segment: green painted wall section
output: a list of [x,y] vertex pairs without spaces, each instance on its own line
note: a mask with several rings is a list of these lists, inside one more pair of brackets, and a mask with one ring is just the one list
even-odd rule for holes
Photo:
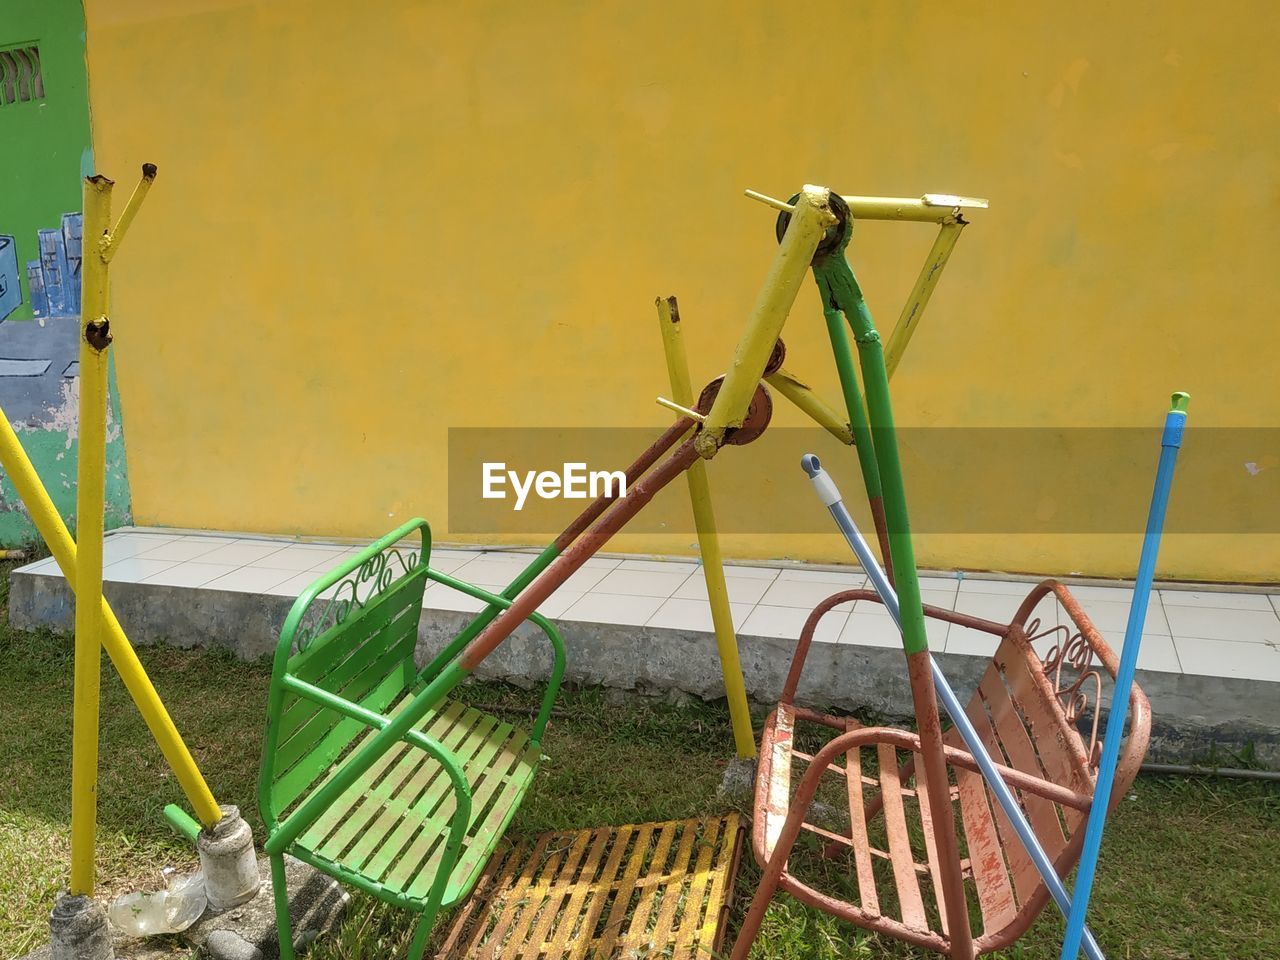
[[[37,230],[57,226],[63,213],[81,209],[80,177],[92,173],[89,108],[85,62],[85,20],[80,0],[0,0],[0,50],[32,43],[38,45],[45,92],[44,100],[0,105],[0,185],[0,233],[15,237],[19,267],[38,256]],[[19,269],[23,303],[6,319],[14,321],[32,319],[31,295],[25,269]]]
[[[40,231],[54,231],[64,240],[82,205],[82,176],[94,173],[85,53],[85,16],[80,0],[0,0],[0,51],[37,47],[44,97],[11,103],[0,88],[0,271],[0,283],[9,293],[0,308],[0,407],[11,422],[61,514],[74,530],[77,441],[78,265],[73,245],[64,243],[60,253],[61,303],[31,292],[28,264],[42,261]],[[130,523],[130,500],[118,398],[113,377],[109,413],[105,520],[110,528]],[[15,546],[37,535],[7,476],[0,475],[0,545]],[[15,287],[21,297],[15,306]]]

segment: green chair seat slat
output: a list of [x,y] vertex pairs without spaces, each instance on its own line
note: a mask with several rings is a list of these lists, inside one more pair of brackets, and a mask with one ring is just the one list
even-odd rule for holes
[[[349,866],[378,880],[385,872],[395,854],[412,834],[412,827],[437,807],[443,799],[453,797],[450,780],[439,763],[432,758],[424,771],[424,776],[402,789],[397,797],[383,809],[376,823],[364,833],[359,842],[343,859]],[[449,748],[455,754],[471,748],[491,731],[495,721],[482,715],[479,724],[470,715],[457,725],[459,729],[466,728],[464,739]]]
[[[367,868],[368,874],[390,888],[404,891],[404,878],[389,875],[393,868],[411,876],[414,866],[424,860],[426,849],[438,843],[443,847],[449,825],[456,814],[456,797],[447,782],[439,782],[431,792],[424,794],[414,806],[414,817],[401,820],[392,835],[381,847]],[[505,737],[507,725],[498,723],[495,719],[478,713],[473,719],[472,732],[455,754],[470,785],[473,773],[467,766],[478,750],[482,751],[498,737]]]
[[[540,748],[528,743],[521,754],[517,757],[515,767],[501,782],[501,788],[483,820],[472,827],[464,843],[463,851],[452,871],[443,902],[450,904],[458,902],[468,894],[485,867],[493,850],[497,845],[518,808],[521,800],[531,784],[541,756]],[[427,894],[430,877],[434,875],[434,862],[421,873],[410,889],[410,896],[423,899]]]
[[[366,791],[371,800],[389,801],[407,780],[425,763],[439,770],[439,764],[422,752],[401,742],[380,756],[351,791]],[[375,803],[366,803],[351,811],[344,804],[332,804],[316,822],[315,826],[304,832],[300,841],[303,846],[333,850],[344,850],[379,810]],[[456,723],[467,713],[460,703],[443,704],[439,714],[432,715],[431,736],[438,736],[445,749],[450,749],[461,735],[461,724]]]
[[[306,861],[338,873],[347,881],[359,877],[359,886],[400,901],[423,901],[442,860],[457,803],[441,766],[419,749],[407,744],[388,751],[386,762],[378,765],[334,803],[330,810],[293,845],[292,851]],[[533,778],[541,754],[521,731],[478,711],[447,700],[416,727],[426,735],[444,743],[462,765],[473,795],[473,819],[467,830],[463,850],[449,880],[445,903],[455,902],[468,891]]]
[[[329,732],[286,772],[279,774],[272,786],[273,799],[279,809],[284,809],[308,791],[310,786],[321,778],[339,758],[343,752],[360,733],[368,729],[367,725],[353,718],[341,718]],[[388,702],[403,690],[402,677],[393,674],[385,679],[371,694],[370,699],[376,700],[384,697]],[[285,769],[282,763],[277,769]],[[285,752],[281,747],[280,754]]]
[[[443,852],[449,825],[456,813],[456,800],[451,790],[438,806],[421,808],[426,817],[416,838],[400,857],[388,861],[383,872],[374,874],[385,884],[395,889],[406,891],[414,878],[420,876],[424,865]],[[515,731],[511,725],[503,723],[496,726],[487,738],[480,742],[471,744],[471,749],[458,756],[472,792],[471,812],[472,822],[465,836],[471,836],[471,830],[484,811],[483,797],[476,795],[481,788],[482,780],[494,758],[502,760],[501,750]]]
[[[345,829],[348,822],[352,823],[352,830],[357,831],[364,825],[358,813],[350,816],[346,807],[333,803],[302,835],[299,842],[305,848],[316,849],[338,828]],[[406,752],[402,749],[392,748],[378,758],[362,780],[367,783],[374,783],[395,763],[395,768],[385,776],[379,786],[393,790],[412,770],[421,751]],[[465,707],[454,701],[446,701],[434,717],[432,732],[443,732],[443,742],[447,748],[454,741],[456,731],[461,729],[456,722],[465,715]],[[365,739],[371,739],[377,732],[371,730]],[[391,715],[400,712],[398,707]],[[400,706],[408,703],[407,698]]]
[[[473,786],[472,823],[463,841],[463,846],[453,871],[455,875],[466,869],[471,849],[479,850],[484,857],[496,844],[500,831],[489,844],[484,841],[494,833],[494,828],[499,821],[505,821],[506,810],[499,805],[491,803],[498,784],[506,782],[508,771],[519,776],[518,760],[528,747],[524,741],[514,749],[508,739],[486,762]],[[431,881],[439,867],[443,852],[443,844],[424,854],[426,863],[419,862],[415,877],[405,879],[408,896],[424,898]],[[456,885],[451,877],[450,886]],[[524,792],[522,788],[516,798]]]

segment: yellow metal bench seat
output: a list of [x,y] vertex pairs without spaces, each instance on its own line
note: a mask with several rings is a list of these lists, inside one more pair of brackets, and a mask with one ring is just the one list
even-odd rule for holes
[[[290,848],[289,853],[327,872],[339,869],[351,883],[389,900],[421,910],[439,865],[456,808],[455,798],[441,765],[419,749],[403,741],[389,751],[327,810]],[[444,746],[460,761],[473,798],[471,815],[460,855],[451,872],[441,906],[450,907],[468,894],[534,777],[541,753],[524,732],[483,712],[447,700],[414,728]]]

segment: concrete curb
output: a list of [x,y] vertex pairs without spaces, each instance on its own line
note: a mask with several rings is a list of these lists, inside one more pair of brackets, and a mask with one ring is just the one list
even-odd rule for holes
[[[1280,769],[1280,685],[1271,682],[1138,670],[1138,682],[1151,700],[1154,719],[1150,760],[1184,762],[1200,759],[1210,750],[1238,752],[1249,746],[1261,763]],[[168,643],[181,647],[226,647],[245,660],[272,653],[282,624],[294,601],[292,597],[133,583],[106,583],[104,592],[134,643]],[[709,632],[557,620],[569,653],[566,678],[569,682],[656,694],[675,690],[712,701],[724,695],[713,635]],[[814,643],[798,694],[799,703],[818,708],[866,710],[890,719],[911,717],[911,698],[901,650],[845,644]],[[69,588],[61,577],[15,572],[10,580],[10,621],[17,628],[71,630],[73,606]],[[795,644],[794,640],[745,635],[738,637],[747,695],[758,704],[772,705],[781,690]],[[479,675],[527,687],[548,677],[551,662],[550,648],[539,630],[526,623],[484,665]],[[419,628],[418,659],[424,663],[463,627],[472,614],[425,609]],[[970,696],[987,664],[982,657],[943,653],[936,656],[963,702]]]

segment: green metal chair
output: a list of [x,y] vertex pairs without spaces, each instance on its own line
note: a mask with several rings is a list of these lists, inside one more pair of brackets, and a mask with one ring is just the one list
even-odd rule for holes
[[[470,672],[458,663],[471,631],[456,638],[420,673],[414,660],[425,586],[430,579],[488,603],[480,617],[492,617],[513,602],[429,568],[430,532],[426,522],[415,518],[312,583],[296,601],[284,625],[274,658],[259,794],[272,870],[281,958],[294,957],[284,866],[285,853],[380,899],[421,914],[409,955],[421,958],[436,915],[468,895],[533,780],[542,753],[541,742],[565,666],[564,646],[554,626],[536,613],[528,618],[548,636],[555,659],[539,713],[529,733],[445,697]],[[417,530],[421,546],[403,542]]]

